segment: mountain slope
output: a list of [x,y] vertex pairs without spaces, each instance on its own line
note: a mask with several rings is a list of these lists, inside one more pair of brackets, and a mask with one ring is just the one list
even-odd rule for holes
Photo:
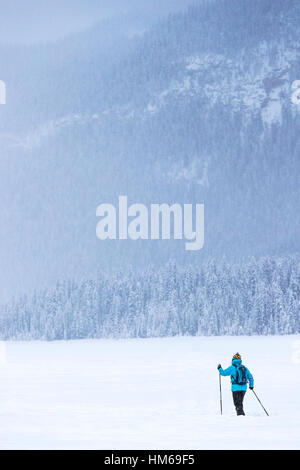
[[[241,260],[249,256],[293,253],[299,250],[299,221],[296,215],[299,204],[299,107],[291,102],[291,84],[300,77],[299,56],[299,2],[291,0],[285,2],[266,0],[229,0],[213,2],[199,2],[185,12],[171,16],[139,36],[129,37],[119,32],[120,20],[55,45],[14,50],[13,61],[7,51],[2,51],[7,75],[3,77],[15,92],[6,106],[1,108],[1,207],[3,226],[0,242],[0,256],[7,269],[1,280],[3,293],[52,283],[58,278],[69,276],[80,277],[100,269],[160,263],[172,257],[182,262],[197,262],[210,256]],[[95,237],[96,207],[103,202],[117,203],[118,194],[128,194],[129,203],[173,202],[188,203],[204,202],[206,207],[206,236],[204,249],[197,253],[186,253],[182,242],[119,241],[101,242]]]

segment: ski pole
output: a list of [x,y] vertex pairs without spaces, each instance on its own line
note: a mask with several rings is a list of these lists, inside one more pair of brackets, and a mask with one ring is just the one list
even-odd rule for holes
[[254,390],[252,390],[254,394],[261,406],[265,412],[268,417],[269,415],[268,413],[262,404],[260,400]]
[[222,414],[222,393],[221,380],[221,376],[219,373],[219,381],[220,397],[220,406],[221,416]]

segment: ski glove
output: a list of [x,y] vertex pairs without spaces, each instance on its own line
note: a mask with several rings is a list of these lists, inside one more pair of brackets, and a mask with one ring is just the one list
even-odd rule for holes
[[220,363],[217,367],[218,370],[222,367]]
[[250,390],[253,390],[255,388],[253,387],[249,387]]

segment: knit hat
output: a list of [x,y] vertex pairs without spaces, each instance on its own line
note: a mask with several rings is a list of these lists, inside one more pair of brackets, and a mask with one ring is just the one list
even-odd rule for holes
[[241,359],[241,355],[237,352],[235,355],[234,353],[233,360],[236,359]]

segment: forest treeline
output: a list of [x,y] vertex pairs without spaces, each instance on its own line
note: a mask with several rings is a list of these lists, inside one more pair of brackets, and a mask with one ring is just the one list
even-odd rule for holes
[[300,333],[300,261],[295,257],[277,258],[267,257],[236,265],[211,260],[199,266],[179,267],[174,260],[159,268],[150,267],[144,271],[121,273],[110,276],[98,273],[97,279],[78,282],[71,280],[57,283],[56,288],[36,293],[31,298],[23,297],[2,307],[0,321],[0,334],[2,340],[14,339],[33,340],[62,340],[86,338],[140,338],[185,335],[256,335],[295,334]]

